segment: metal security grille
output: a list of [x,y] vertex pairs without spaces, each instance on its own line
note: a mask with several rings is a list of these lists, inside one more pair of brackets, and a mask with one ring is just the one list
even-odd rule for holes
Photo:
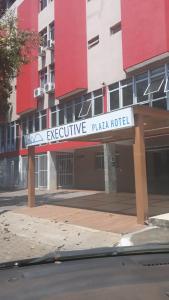
[[46,188],[47,186],[47,156],[46,154],[42,154],[42,155],[35,156],[35,187],[38,188]]
[[73,174],[74,166],[74,157],[73,153],[57,153],[56,157],[57,175],[57,186],[61,188],[71,188],[73,185],[73,181],[74,173]]
[[19,162],[18,158],[8,158],[10,159],[6,159],[0,160],[0,186],[7,188],[10,188],[15,187],[19,185]]

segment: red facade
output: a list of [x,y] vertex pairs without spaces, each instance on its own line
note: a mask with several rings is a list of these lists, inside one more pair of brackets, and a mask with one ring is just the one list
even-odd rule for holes
[[[38,50],[33,50],[33,54],[36,58],[27,65],[22,66],[21,71],[17,79],[16,110],[18,115],[19,114],[24,113],[31,110],[36,109],[37,105],[37,100],[33,98],[35,97],[33,95],[34,89],[38,87],[38,60],[37,58],[38,54]],[[39,1],[37,0],[25,0],[18,8],[18,17],[20,22],[19,24],[20,28],[25,30],[27,29],[33,31],[38,32],[38,15]]]
[[157,56],[165,54],[169,51],[169,12],[169,5],[168,0],[121,0],[122,10],[122,32],[123,54],[123,62],[125,70],[143,62],[151,59]]
[[86,29],[86,0],[55,0],[55,90],[55,94],[57,98],[64,96],[64,95],[73,94],[81,90],[87,89],[87,52]]

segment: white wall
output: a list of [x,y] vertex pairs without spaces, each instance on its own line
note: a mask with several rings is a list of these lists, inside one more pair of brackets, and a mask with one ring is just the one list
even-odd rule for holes
[[[48,36],[49,39],[49,24],[53,22],[54,20],[54,1],[50,2],[49,0],[47,7],[40,12],[38,18],[38,26],[39,32],[45,28],[47,26]],[[44,101],[39,107],[40,110],[48,108],[50,105],[50,104],[54,105],[54,101],[50,101],[50,98],[53,98],[46,94],[45,92]],[[46,62],[44,67],[47,67],[48,71],[48,75],[49,73],[49,66],[51,63],[51,52],[50,50],[46,50]],[[42,67],[42,60],[40,56],[38,65],[39,71]],[[54,95],[53,96],[54,98]]]
[[100,36],[100,42],[94,47],[88,50],[88,81],[89,91],[97,89],[101,87],[101,83],[105,82],[107,85],[125,78],[125,74],[123,70],[122,63],[122,48],[121,31],[113,35],[110,35],[110,27],[118,23],[121,19],[121,15],[120,0],[92,0],[87,2],[87,41],[98,35]]

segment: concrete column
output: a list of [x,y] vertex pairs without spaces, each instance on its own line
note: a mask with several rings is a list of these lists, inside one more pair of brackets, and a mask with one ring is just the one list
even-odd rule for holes
[[30,146],[32,147],[28,147],[28,207],[30,207],[30,208],[35,206],[35,146]]
[[57,178],[56,161],[56,154],[57,153],[53,152],[48,151],[47,153],[48,165],[48,190],[56,190],[57,188]]
[[115,148],[115,144],[104,144],[104,164],[105,182],[105,191],[106,193],[117,192],[117,182],[116,165],[116,157]]

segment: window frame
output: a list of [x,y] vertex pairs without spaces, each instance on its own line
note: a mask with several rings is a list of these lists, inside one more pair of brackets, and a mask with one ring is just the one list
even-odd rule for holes
[[[165,74],[164,76],[161,80],[161,84],[160,82],[158,89],[154,90],[151,92],[147,93],[148,89],[152,86],[151,85],[155,80],[150,82],[147,87],[144,93],[144,96],[150,95],[155,93],[159,92],[165,80]],[[153,79],[157,79],[155,78],[159,76],[157,76],[152,78]]]
[[[92,96],[91,99],[83,100],[81,104],[82,104],[81,107],[78,117],[80,119],[84,118],[88,115],[90,110],[92,106]],[[87,103],[89,103],[89,105],[85,114],[82,114],[84,107],[86,104]]]
[[39,5],[40,3],[40,11],[42,11],[46,8],[48,4],[48,0],[40,0]]
[[47,84],[48,80],[48,76],[47,67],[44,68],[39,71],[39,79],[40,87],[43,88],[44,88],[45,84]]
[[54,21],[50,23],[49,26],[49,39],[53,41],[54,43],[55,39],[55,25]]
[[110,27],[110,34],[111,36],[114,35],[122,30],[122,26],[121,21],[120,21],[116,23]]
[[98,44],[100,43],[100,37],[101,36],[97,35],[95,36],[89,40],[88,41],[88,49],[90,49],[94,47]]
[[167,90],[166,88],[169,82],[169,78],[167,76],[164,89],[165,94],[166,93],[168,93],[169,91],[169,87]]
[[48,32],[47,27],[46,27],[42,29],[39,34],[40,34],[40,36],[42,40],[42,47],[45,48],[47,47],[48,43]]

